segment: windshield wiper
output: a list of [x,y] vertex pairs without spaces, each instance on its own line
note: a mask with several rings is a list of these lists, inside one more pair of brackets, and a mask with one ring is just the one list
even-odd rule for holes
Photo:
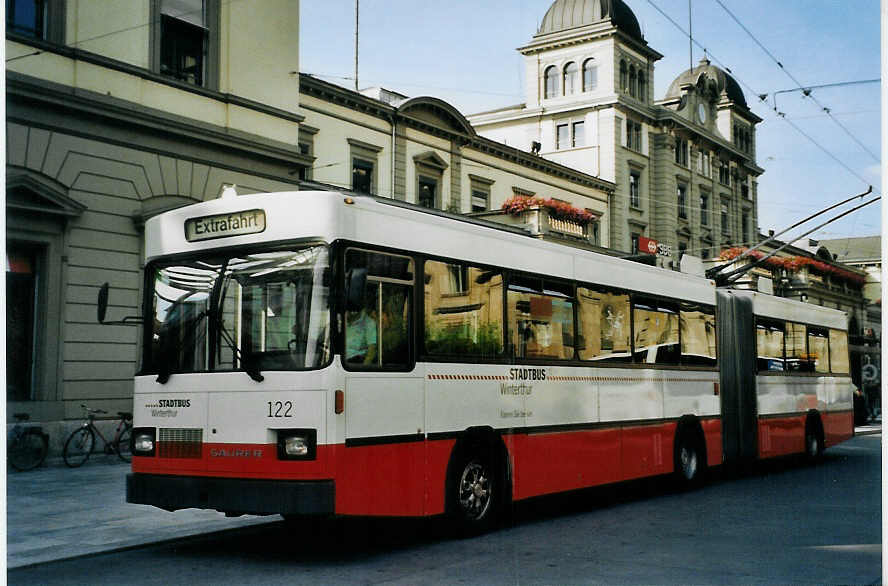
[[244,370],[255,382],[262,382],[264,378],[260,371],[258,363],[251,358],[249,360],[246,354],[238,347],[231,335],[219,317],[216,324],[219,329],[220,338],[222,338],[233,352]]
[[238,345],[223,323],[221,305],[225,298],[231,277],[224,274],[228,263],[227,260],[220,273],[219,280],[214,288],[211,298],[212,308],[210,328],[213,337],[212,344],[214,353],[217,339],[223,340],[239,362],[241,366],[251,379],[257,382],[262,382],[264,378],[259,369],[258,364],[251,359],[248,359],[246,355]]

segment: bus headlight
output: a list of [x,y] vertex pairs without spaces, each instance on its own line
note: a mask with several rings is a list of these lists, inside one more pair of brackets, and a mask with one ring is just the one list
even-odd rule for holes
[[284,450],[287,456],[303,457],[307,456],[309,452],[309,445],[306,437],[299,436],[286,437],[284,441]]
[[138,456],[153,456],[155,453],[155,428],[134,428],[132,434],[132,454]]
[[291,429],[287,430],[279,430],[277,444],[278,450],[278,458],[282,460],[314,460],[316,452],[316,430],[312,429]]

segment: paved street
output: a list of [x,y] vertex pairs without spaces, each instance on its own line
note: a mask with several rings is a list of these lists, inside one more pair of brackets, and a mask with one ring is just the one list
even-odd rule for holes
[[[643,583],[754,584],[759,583],[876,584],[880,577],[880,434],[858,437],[828,451],[824,463],[813,468],[790,461],[764,464],[752,474],[736,479],[715,478],[707,487],[692,493],[672,493],[660,482],[649,481],[583,492],[565,497],[541,499],[517,507],[514,525],[488,535],[466,540],[449,539],[433,521],[355,520],[309,528],[289,527],[276,517],[227,519],[211,511],[167,512],[123,503],[123,478],[127,467],[100,458],[79,470],[51,467],[27,474],[9,474],[8,550],[9,583],[131,582],[136,583],[431,583],[538,584]],[[69,560],[15,568],[27,564],[72,556]]]

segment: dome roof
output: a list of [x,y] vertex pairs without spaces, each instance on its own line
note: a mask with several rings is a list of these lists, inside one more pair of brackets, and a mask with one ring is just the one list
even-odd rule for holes
[[701,91],[708,91],[717,96],[724,94],[728,99],[741,106],[748,109],[744,94],[738,82],[729,74],[720,68],[714,65],[704,56],[698,66],[684,72],[673,81],[667,90],[666,99],[680,97],[682,93],[681,87],[687,84],[696,85]]
[[606,21],[610,21],[615,27],[637,40],[644,41],[638,21],[631,9],[621,0],[555,0],[543,18],[537,36],[553,33]]

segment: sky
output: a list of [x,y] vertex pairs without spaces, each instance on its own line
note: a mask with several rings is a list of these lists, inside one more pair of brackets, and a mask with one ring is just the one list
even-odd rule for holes
[[[880,125],[880,76],[880,0],[625,0],[637,17],[648,45],[665,56],[654,65],[654,99],[662,99],[671,81],[701,59],[705,47],[713,64],[729,70],[742,87],[751,110],[763,120],[756,128],[757,164],[765,170],[759,181],[759,228],[779,231],[829,205],[865,192],[871,184],[876,195],[881,192]],[[553,0],[360,0],[359,88],[381,86],[412,97],[428,95],[448,102],[466,115],[525,102],[523,57],[514,49],[529,43]],[[355,0],[301,0],[300,71],[354,89]],[[811,234],[811,238],[839,238],[880,234],[880,204],[873,204]],[[788,233],[785,238],[795,237],[853,206],[849,204]],[[689,46],[688,30],[693,31],[694,47]]]

